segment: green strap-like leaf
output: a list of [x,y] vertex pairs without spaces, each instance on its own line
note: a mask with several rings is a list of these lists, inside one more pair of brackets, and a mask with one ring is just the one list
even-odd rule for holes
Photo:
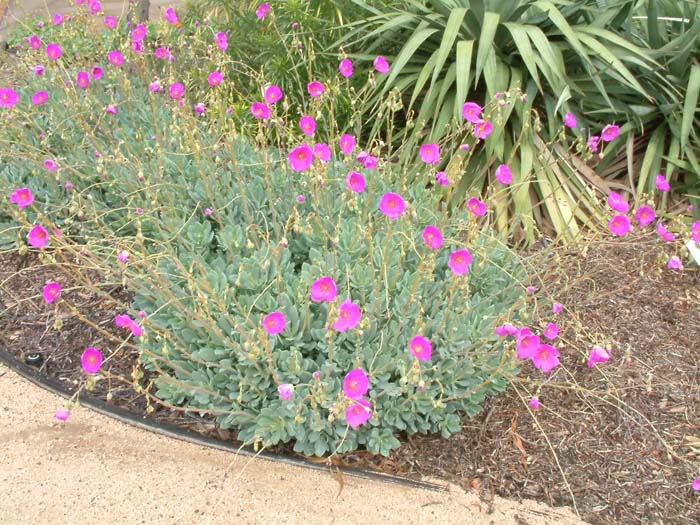
[[444,30],[440,46],[438,51],[436,63],[431,81],[431,85],[435,83],[442,69],[454,46],[454,43],[459,33],[462,22],[467,11],[466,8],[452,10]]
[[700,93],[700,65],[694,64],[691,68],[690,76],[684,102],[681,129],[681,149],[685,150],[695,117],[697,110],[698,97]]
[[[385,86],[391,86],[397,77],[416,51],[427,39],[438,31],[438,29],[432,28],[423,28],[425,29],[420,29],[413,33],[401,50],[391,68],[390,74],[386,81]],[[387,87],[383,90],[386,91]]]
[[533,49],[524,26],[520,24],[512,23],[504,23],[503,25],[507,28],[511,35],[518,51],[525,65],[541,92],[542,88],[539,78],[537,63],[537,59],[540,59],[539,55],[536,55]]
[[[456,51],[456,84],[457,86],[455,98],[455,104],[457,112],[461,110],[461,105],[466,101],[470,79],[471,66],[474,41],[469,39],[468,41],[461,41],[457,42]],[[455,117],[459,118],[459,114],[455,114]]]
[[486,61],[493,46],[493,42],[500,19],[499,13],[487,12],[484,15],[484,21],[481,30],[478,46],[476,64],[476,71],[474,83],[475,87],[477,85],[482,73],[485,61]]

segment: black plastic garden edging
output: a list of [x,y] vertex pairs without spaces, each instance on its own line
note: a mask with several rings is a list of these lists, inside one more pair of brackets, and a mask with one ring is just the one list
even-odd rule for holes
[[[290,465],[326,471],[328,467],[303,458],[286,454],[276,454],[265,451],[256,453],[250,446],[242,447],[202,435],[196,432],[172,425],[155,422],[138,416],[124,409],[109,405],[104,401],[81,394],[80,405],[117,420],[155,433],[188,442],[250,457],[257,456],[265,459]],[[43,376],[34,369],[16,359],[4,349],[0,347],[0,362],[34,384],[61,397],[68,398],[72,397],[73,393],[53,378]],[[357,467],[338,467],[343,474],[364,479],[387,482],[413,488],[423,489],[438,492],[445,492],[445,488],[440,485],[381,473]]]

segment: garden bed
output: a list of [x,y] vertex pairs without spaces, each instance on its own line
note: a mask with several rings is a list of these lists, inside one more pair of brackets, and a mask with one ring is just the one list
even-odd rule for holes
[[[479,491],[485,504],[496,494],[512,498],[534,498],[554,506],[571,505],[590,523],[697,523],[700,518],[697,495],[690,489],[692,463],[700,454],[700,373],[697,366],[697,343],[700,339],[700,291],[697,267],[674,273],[662,265],[668,245],[652,234],[623,240],[592,242],[584,247],[542,251],[537,296],[543,305],[557,300],[565,309],[555,316],[561,330],[557,341],[567,361],[543,382],[543,374],[526,366],[504,394],[489,401],[477,417],[465,420],[463,430],[449,438],[418,434],[402,439],[402,446],[387,458],[357,451],[333,458],[334,464],[366,467],[410,478],[439,477]],[[113,348],[124,340],[112,323],[130,297],[119,287],[103,288],[104,295],[85,293],[82,288],[72,295],[74,311],[63,303],[55,313],[37,291],[42,283],[60,277],[66,291],[73,285],[60,266],[41,264],[36,255],[5,254],[0,261],[0,345],[24,362],[27,353],[42,353],[40,372],[73,387],[84,379],[79,356],[86,346]],[[90,394],[155,421],[174,424],[232,443],[236,432],[216,429],[211,419],[168,408],[134,389],[135,382],[145,389],[149,378],[133,372],[139,370],[137,349],[124,346],[104,363],[105,379],[98,381]],[[591,344],[614,340],[610,361],[591,370],[584,363]],[[542,405],[535,412],[527,406],[527,401],[536,394]],[[57,318],[62,324],[59,330],[52,329]],[[279,452],[292,453],[288,447],[277,447]]]

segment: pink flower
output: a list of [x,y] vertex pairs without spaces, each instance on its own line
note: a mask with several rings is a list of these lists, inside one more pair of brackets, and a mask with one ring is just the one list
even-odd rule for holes
[[267,333],[271,335],[275,335],[280,333],[284,330],[286,325],[286,321],[285,317],[282,313],[278,311],[274,311],[266,315],[261,321],[263,328]]
[[90,81],[88,72],[84,71],[79,71],[76,76],[76,85],[82,89],[86,89],[89,85]]
[[365,180],[362,174],[356,171],[350,171],[346,178],[346,187],[352,191],[357,193],[361,193],[365,191],[366,184]]
[[661,192],[667,192],[671,190],[670,185],[668,181],[664,175],[660,173],[656,176],[655,181],[655,185],[657,189]]
[[571,113],[567,112],[564,117],[563,121],[566,127],[571,128],[575,128],[577,125],[577,120],[575,116]]
[[290,399],[294,389],[293,385],[287,383],[279,384],[277,388],[280,399],[285,400]]
[[92,67],[91,72],[91,76],[92,76],[94,80],[98,80],[102,78],[104,72],[103,68],[97,65]]
[[431,143],[421,145],[419,152],[422,161],[428,164],[434,164],[439,162],[440,158],[440,152],[438,144]]
[[389,64],[384,56],[380,55],[374,59],[373,63],[374,67],[379,74],[387,74],[390,68]]
[[376,168],[377,162],[377,158],[373,156],[369,155],[367,155],[364,160],[363,164],[365,168],[369,170],[374,170],[372,169]]
[[449,260],[447,265],[456,275],[460,275],[468,273],[472,258],[470,251],[467,248],[454,251],[450,254]]
[[7,108],[13,107],[19,101],[19,97],[18,93],[14,90],[10,88],[0,88],[0,107]]
[[682,270],[683,266],[682,262],[679,257],[675,256],[671,256],[673,257],[670,257],[667,263],[667,268],[674,270]]
[[45,300],[47,304],[51,304],[60,296],[62,288],[60,284],[54,281],[49,281],[43,288],[42,293]]
[[258,19],[263,19],[270,11],[270,5],[267,3],[262,3],[256,10],[256,15]]
[[36,35],[32,35],[27,41],[29,44],[30,48],[34,50],[38,50],[41,49],[42,45],[41,39]]
[[116,18],[113,16],[105,16],[103,20],[104,25],[109,29],[112,29],[116,27],[116,22],[117,24]]
[[588,138],[587,144],[590,150],[595,153],[598,152],[598,146],[600,138],[601,137],[593,135]]
[[167,8],[166,8],[163,14],[164,19],[170,23],[170,24],[175,25],[178,23],[179,19],[177,14],[173,7],[169,7]]
[[554,303],[552,307],[553,314],[557,314],[562,311],[563,307],[563,305],[559,303]]
[[226,33],[222,32],[217,32],[219,33],[216,33],[214,38],[216,46],[222,51],[226,51],[228,47],[228,41]]
[[311,285],[310,294],[311,300],[315,302],[331,302],[337,297],[337,288],[333,279],[327,275],[318,279]]
[[17,188],[11,193],[10,198],[10,202],[17,204],[18,208],[22,209],[29,205],[33,202],[34,198],[33,194],[30,188],[26,187],[21,188]]
[[422,233],[422,239],[429,247],[433,249],[437,249],[441,248],[443,242],[443,238],[440,230],[436,227],[432,225],[427,225],[424,229]]
[[316,127],[316,122],[314,118],[310,116],[302,116],[299,121],[299,126],[302,132],[306,135],[310,136],[314,134]]
[[43,76],[45,70],[44,66],[40,65],[36,65],[35,67],[34,65],[33,72],[38,76]]
[[395,220],[404,213],[406,207],[403,199],[398,193],[387,192],[380,198],[379,207],[380,211],[384,214],[391,220]]
[[223,74],[219,71],[214,71],[209,74],[208,79],[208,84],[211,86],[218,86],[223,80]]
[[348,398],[355,399],[360,399],[366,394],[369,388],[369,378],[361,368],[356,368],[347,373],[343,381],[343,392]]
[[124,314],[120,314],[115,316],[114,321],[116,326],[123,328],[128,328],[131,332],[134,337],[138,337],[143,335],[144,331],[142,327],[133,319],[128,315]]
[[518,330],[515,326],[510,323],[505,323],[494,328],[494,333],[500,337],[518,334]]
[[534,397],[529,400],[528,405],[534,410],[535,410],[539,409],[540,405],[540,401],[539,401],[538,397]]
[[534,366],[546,373],[550,372],[554,368],[559,365],[559,351],[554,347],[547,344],[540,344],[532,358]]
[[517,334],[516,354],[519,359],[533,358],[537,351],[540,345],[540,338],[538,335],[530,333],[523,334]]
[[668,242],[673,242],[676,238],[674,234],[668,231],[661,221],[659,221],[656,226],[656,233],[663,239]]
[[421,335],[416,335],[409,341],[409,349],[411,354],[419,360],[430,361],[432,354],[432,344],[428,339]]
[[301,172],[306,170],[311,166],[314,157],[312,149],[307,144],[302,144],[291,151],[288,156],[289,163],[294,171]]
[[697,478],[694,478],[691,484],[692,490],[696,491],[696,492],[700,491],[700,477],[695,477]]
[[480,120],[481,118],[482,107],[478,104],[474,102],[465,102],[461,110],[462,116],[469,122],[471,123],[484,122]]
[[487,138],[491,133],[493,129],[492,122],[479,119],[473,124],[473,133],[476,138],[483,140]]
[[441,171],[436,173],[435,177],[437,185],[445,186],[449,185],[449,180],[445,172]]
[[99,349],[92,347],[87,347],[84,351],[81,357],[81,364],[84,371],[88,374],[94,374],[98,372],[102,363],[103,359],[102,354]]
[[559,330],[558,326],[554,323],[549,322],[543,331],[544,338],[545,337],[550,340],[555,340],[558,335]]
[[271,112],[269,107],[265,103],[259,102],[255,102],[251,105],[250,110],[251,114],[257,119],[266,119],[271,116]]
[[56,410],[53,417],[58,420],[64,422],[69,418],[70,414],[70,413],[67,409],[63,408],[61,409]]
[[621,195],[613,191],[610,191],[607,200],[608,205],[614,210],[621,213],[626,213],[629,209],[629,204],[625,201]]
[[355,147],[355,137],[350,134],[343,134],[339,140],[339,146],[342,153],[346,155],[351,155]]
[[342,76],[348,79],[353,73],[353,65],[350,59],[345,58],[341,61],[339,65],[339,71]]
[[90,11],[92,14],[96,14],[100,12],[102,8],[101,3],[99,0],[94,0],[90,3],[89,7]]
[[359,322],[361,317],[361,312],[359,306],[347,299],[339,305],[339,311],[337,320],[333,323],[333,329],[337,331],[342,332],[355,328]]
[[117,50],[113,50],[108,53],[108,60],[113,66],[117,66],[117,67],[123,64],[124,58],[122,54],[122,53]]
[[62,50],[59,44],[55,43],[48,43],[45,49],[46,54],[49,60],[54,61],[58,60],[61,56]]
[[512,181],[512,173],[509,167],[505,164],[500,164],[495,171],[495,176],[499,183],[506,185],[510,184]]
[[614,216],[609,220],[608,225],[608,230],[616,236],[623,236],[627,234],[630,230],[631,225],[629,219],[624,215],[619,214]]
[[651,207],[645,205],[639,207],[634,217],[634,218],[638,223],[640,227],[644,227],[652,223],[656,219],[656,215],[654,211]]
[[476,197],[473,197],[467,200],[467,207],[470,212],[476,216],[482,216],[486,214],[487,210],[485,203]]
[[210,216],[212,214],[212,210],[209,208],[205,208],[204,211],[204,215],[206,216]]
[[323,162],[327,162],[331,157],[331,152],[330,148],[327,144],[323,143],[316,143],[313,147],[313,155],[317,158]]
[[691,237],[694,242],[700,244],[700,220],[698,220],[693,223],[691,227]]
[[536,289],[534,286],[530,285],[528,286],[527,286],[526,290],[528,293],[529,294],[533,294]]
[[63,23],[64,19],[63,15],[59,13],[54,13],[52,17],[52,21],[53,25],[60,25]]
[[321,95],[324,91],[324,87],[322,83],[317,81],[311,81],[307,86],[308,93],[313,97],[317,97]]
[[203,115],[205,113],[206,109],[206,108],[205,104],[200,102],[200,103],[195,104],[193,108],[195,112],[199,115]]
[[55,171],[57,170],[58,166],[57,162],[53,159],[46,159],[42,162],[44,166],[47,171]]
[[609,352],[605,349],[601,347],[597,346],[593,346],[590,351],[587,363],[588,368],[593,368],[596,363],[603,363],[607,362],[610,358]]
[[620,131],[619,126],[615,125],[606,125],[603,129],[601,133],[601,139],[605,142],[611,142],[619,136]]
[[145,24],[139,23],[131,33],[131,37],[133,42],[141,42],[145,38],[147,34],[147,30]]
[[105,112],[112,115],[116,115],[118,112],[118,107],[112,104],[110,104],[105,107]]
[[170,84],[169,91],[170,97],[173,99],[179,99],[184,96],[185,88],[183,84],[178,82]]
[[265,99],[268,104],[274,104],[280,100],[283,96],[283,93],[280,87],[276,85],[270,85],[265,89],[264,96]]
[[117,256],[118,261],[122,263],[126,263],[128,261],[129,253],[126,251],[120,251],[118,255]]
[[371,406],[369,402],[361,398],[358,402],[353,404],[346,409],[345,418],[349,426],[354,429],[361,425],[370,419],[372,412]]
[[45,247],[47,245],[49,236],[48,232],[43,226],[39,225],[34,225],[30,230],[28,236],[28,244],[34,247],[41,248]]
[[156,92],[160,90],[161,88],[160,84],[158,81],[154,81],[149,84],[149,90],[152,92]]

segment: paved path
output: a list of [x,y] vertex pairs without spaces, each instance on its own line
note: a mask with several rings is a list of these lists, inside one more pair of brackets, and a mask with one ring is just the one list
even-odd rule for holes
[[65,424],[54,420],[51,414],[63,404],[60,398],[37,387],[0,364],[0,521],[3,525],[82,524],[104,523],[189,524],[237,523],[294,524],[336,523],[351,524],[390,523],[496,525],[580,525],[568,509],[554,509],[532,502],[517,503],[495,498],[495,512],[488,514],[475,495],[454,487],[444,494],[347,477],[340,495],[338,482],[330,474],[281,464],[262,459],[250,459],[168,438],[118,422],[84,408],[77,408]]

